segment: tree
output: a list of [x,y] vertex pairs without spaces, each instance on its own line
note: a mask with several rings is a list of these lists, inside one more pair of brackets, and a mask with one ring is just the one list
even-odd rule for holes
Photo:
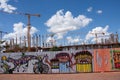
[[49,51],[61,51],[62,49],[56,46],[52,47]]

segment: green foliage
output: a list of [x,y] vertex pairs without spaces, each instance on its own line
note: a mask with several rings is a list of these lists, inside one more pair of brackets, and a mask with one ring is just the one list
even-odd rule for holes
[[62,49],[56,46],[55,46],[50,49],[48,50],[51,51],[61,51]]
[[113,50],[113,53],[120,53],[120,50]]

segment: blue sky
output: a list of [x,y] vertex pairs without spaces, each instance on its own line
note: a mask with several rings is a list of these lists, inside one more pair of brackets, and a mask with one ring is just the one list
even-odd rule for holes
[[[94,35],[87,34],[91,32],[93,32],[102,33],[103,31],[107,35],[111,33],[116,33],[117,31],[120,35],[120,8],[119,10],[120,4],[120,0],[0,0],[0,10],[6,12],[8,13],[6,13],[0,12],[0,31],[5,31],[13,35],[18,32],[19,34],[18,35],[20,34],[19,31],[22,26],[23,33],[24,32],[26,32],[27,18],[26,16],[17,14],[12,14],[12,12],[18,12],[25,13],[36,14],[36,13],[41,15],[41,17],[31,17],[31,26],[33,26],[33,29],[31,34],[45,34],[54,33],[58,36],[54,37],[57,39],[63,39],[63,38],[71,42],[80,42],[80,40],[85,40],[85,39],[89,40],[94,41],[94,39],[90,39],[94,37]],[[6,38],[11,36],[12,35],[7,35]],[[7,10],[5,10],[5,8],[10,8]],[[84,18],[84,21],[80,21],[78,20],[83,20]],[[4,6],[1,5],[4,4]],[[76,22],[77,20],[78,22],[78,23]],[[70,34],[72,33],[73,35]]]

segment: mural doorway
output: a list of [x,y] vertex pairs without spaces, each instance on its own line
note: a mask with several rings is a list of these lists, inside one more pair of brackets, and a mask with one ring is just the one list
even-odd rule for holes
[[82,51],[78,52],[75,54],[76,66],[76,72],[92,72],[92,54],[88,51]]

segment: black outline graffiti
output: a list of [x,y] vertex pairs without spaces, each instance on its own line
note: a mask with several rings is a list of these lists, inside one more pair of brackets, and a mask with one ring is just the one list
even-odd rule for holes
[[42,73],[40,74],[44,73],[48,73],[49,69],[48,65],[43,63],[43,61],[46,56],[43,57],[43,58],[39,56],[38,58],[38,62],[35,63],[33,69],[33,70],[35,74]]

